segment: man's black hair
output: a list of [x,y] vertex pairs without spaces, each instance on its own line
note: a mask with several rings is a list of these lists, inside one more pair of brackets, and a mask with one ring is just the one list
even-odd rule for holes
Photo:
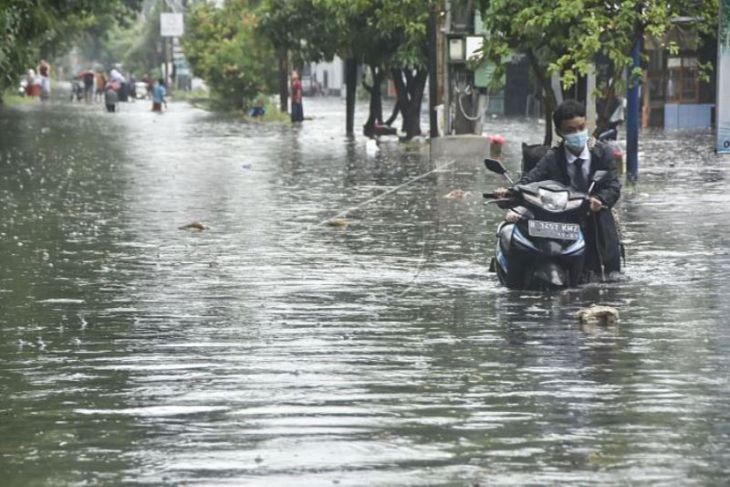
[[159,78],[158,81],[159,84],[164,86],[165,85],[164,80],[163,78]]
[[562,121],[572,119],[576,117],[586,117],[586,112],[583,104],[573,99],[566,99],[557,107],[553,113],[553,120],[556,130],[560,132]]

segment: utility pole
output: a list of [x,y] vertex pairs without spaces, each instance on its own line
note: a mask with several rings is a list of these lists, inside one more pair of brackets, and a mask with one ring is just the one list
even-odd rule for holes
[[356,95],[357,77],[357,71],[358,65],[356,59],[353,57],[348,57],[345,61],[346,100],[346,134],[350,135],[354,134],[354,119]]
[[[448,53],[448,41],[445,41],[443,57],[444,61],[443,76],[443,103],[444,107],[443,111],[444,115],[444,135],[451,135],[451,98],[450,93],[451,89],[449,76]],[[448,35],[451,30],[451,5],[450,0],[445,0],[444,4],[445,14],[443,31],[444,33],[444,39],[448,39]]]
[[437,38],[437,19],[438,11],[436,3],[432,3],[430,8],[428,26],[428,49],[429,87],[429,109],[430,137],[434,138],[439,136],[438,127],[438,122],[436,109],[438,93],[438,72],[437,51],[438,47]]
[[632,69],[628,76],[629,80],[629,85],[627,95],[626,137],[627,143],[627,180],[631,183],[638,181],[638,170],[639,166],[638,153],[639,127],[640,106],[639,101],[639,92],[640,86],[639,79],[633,75],[633,69],[640,67],[641,40],[639,39],[635,44],[632,51],[633,64]]
[[166,86],[169,78],[169,43],[170,37],[163,37],[164,60],[164,82]]

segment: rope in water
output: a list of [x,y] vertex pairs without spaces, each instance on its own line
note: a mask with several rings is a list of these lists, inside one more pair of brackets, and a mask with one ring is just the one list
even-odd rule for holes
[[384,197],[394,193],[409,185],[425,178],[432,174],[440,171],[456,163],[456,160],[449,162],[411,179],[389,190],[375,196],[353,207],[348,208],[332,216],[317,223],[310,225],[300,232],[294,235],[284,238],[281,242],[289,242],[302,237],[317,227],[324,225],[335,219],[344,217],[348,214],[359,209]]

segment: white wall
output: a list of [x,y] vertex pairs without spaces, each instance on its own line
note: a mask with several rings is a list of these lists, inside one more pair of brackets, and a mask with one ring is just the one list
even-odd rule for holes
[[[316,81],[320,84],[325,94],[331,94],[335,95],[344,94],[345,90],[343,72],[344,74],[344,63],[339,57],[335,57],[332,61],[328,62],[314,63],[311,64],[311,78],[312,82]],[[325,88],[325,71],[328,85]]]

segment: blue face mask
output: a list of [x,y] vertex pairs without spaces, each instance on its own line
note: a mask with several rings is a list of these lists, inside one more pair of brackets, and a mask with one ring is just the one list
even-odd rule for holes
[[574,152],[578,152],[582,151],[586,144],[588,140],[588,134],[587,130],[583,130],[583,131],[571,134],[567,134],[563,136],[567,148]]

